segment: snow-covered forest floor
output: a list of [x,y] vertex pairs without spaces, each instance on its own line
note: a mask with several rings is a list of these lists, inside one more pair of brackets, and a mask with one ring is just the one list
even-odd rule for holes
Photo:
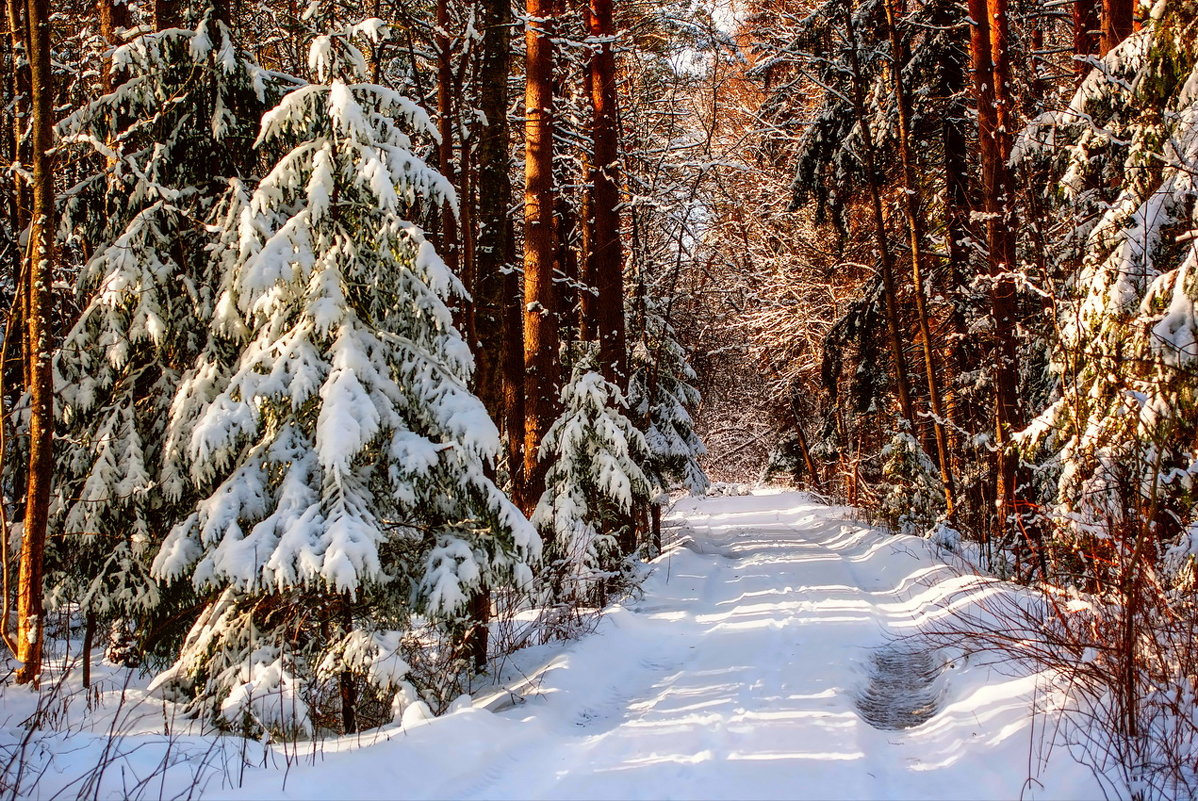
[[1047,677],[970,656],[951,646],[929,652],[910,636],[923,630],[948,628],[962,609],[983,620],[995,599],[1020,590],[970,573],[965,562],[922,539],[886,535],[855,520],[850,510],[822,505],[804,493],[765,490],[749,496],[682,500],[667,519],[669,545],[636,595],[606,611],[594,632],[580,640],[528,648],[506,663],[505,680],[523,685],[521,702],[506,706],[483,694],[440,719],[407,721],[369,734],[310,743],[268,745],[188,732],[164,702],[145,698],[143,679],[125,683],[124,672],[98,668],[99,687],[87,695],[66,688],[45,710],[44,729],[29,736],[19,724],[35,710],[32,694],[6,685],[0,713],[0,745],[10,757],[19,753],[24,791],[35,796],[267,798],[1082,798],[1101,795],[1093,776],[1061,746],[1047,753],[1057,719]]

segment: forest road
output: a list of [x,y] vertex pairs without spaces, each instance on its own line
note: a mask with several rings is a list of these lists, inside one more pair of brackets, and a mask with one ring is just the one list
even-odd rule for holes
[[947,566],[927,540],[887,535],[853,520],[850,510],[822,505],[804,493],[776,491],[748,496],[682,500],[668,520],[676,534],[636,597],[606,611],[595,633],[565,645],[546,646],[540,662],[549,665],[522,704],[496,713],[470,708],[404,731],[378,746],[327,755],[324,763],[292,772],[287,797],[519,798],[524,799],[752,798],[882,799],[1087,797],[1088,773],[1070,762],[1062,786],[1027,784],[1035,677],[1011,677],[942,652],[912,652],[894,644],[960,595],[973,579]]

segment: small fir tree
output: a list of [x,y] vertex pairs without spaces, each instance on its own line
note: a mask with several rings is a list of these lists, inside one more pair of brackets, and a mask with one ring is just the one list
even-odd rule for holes
[[687,360],[686,352],[678,342],[673,328],[652,302],[647,302],[641,328],[642,336],[634,345],[630,357],[631,373],[628,386],[628,412],[645,436],[647,457],[642,465],[649,484],[654,546],[660,548],[660,509],[667,503],[671,489],[678,486],[693,495],[704,495],[710,482],[698,460],[707,452],[695,429],[691,413],[700,403],[700,392],[692,385],[697,377]]
[[539,458],[549,463],[545,490],[530,520],[551,539],[549,577],[554,601],[603,601],[605,582],[621,569],[620,538],[632,524],[631,515],[635,504],[647,501],[651,488],[642,466],[650,459],[646,438],[625,415],[626,402],[618,387],[604,379],[598,371],[595,354],[591,348],[583,353],[573,368],[571,379],[561,390],[562,413],[550,427],[540,447]]

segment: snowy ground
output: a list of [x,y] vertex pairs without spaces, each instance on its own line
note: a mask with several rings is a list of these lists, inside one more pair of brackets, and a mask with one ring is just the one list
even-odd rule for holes
[[[677,543],[655,563],[641,596],[607,612],[593,636],[524,655],[522,667],[534,676],[520,704],[497,712],[471,707],[425,723],[382,730],[364,747],[360,738],[325,741],[318,756],[286,754],[230,738],[194,737],[175,742],[173,756],[163,754],[162,716],[118,747],[133,754],[105,774],[104,789],[121,796],[159,764],[174,765],[139,790],[142,797],[188,795],[202,788],[203,798],[926,798],[1090,798],[1102,795],[1090,773],[1058,748],[1044,771],[1039,768],[1040,731],[1052,718],[1029,714],[1038,679],[964,660],[958,652],[914,653],[895,641],[955,608],[1007,589],[948,568],[925,540],[885,536],[851,520],[848,511],[819,505],[799,492],[682,501],[671,516]],[[107,738],[78,734],[40,746],[27,758],[32,769],[52,765],[37,792],[47,798],[81,771]],[[19,707],[11,688],[2,703]]]

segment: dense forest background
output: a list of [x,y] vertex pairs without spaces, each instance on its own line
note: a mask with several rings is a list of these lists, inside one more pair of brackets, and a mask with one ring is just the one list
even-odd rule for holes
[[[166,687],[232,727],[370,725],[397,694],[447,706],[461,676],[486,667],[494,618],[540,609],[540,636],[568,635],[580,617],[635,581],[636,560],[661,550],[660,511],[673,491],[706,492],[710,483],[785,479],[951,549],[975,548],[986,570],[1045,590],[1055,614],[1035,625],[1052,658],[1072,662],[1128,753],[1119,756],[1135,776],[1181,768],[1195,735],[1196,363],[1198,349],[1198,9],[1191,0],[853,0],[704,3],[622,1],[343,2],[5,2],[0,248],[4,264],[3,421],[4,640],[34,683],[49,615],[76,616],[87,652],[101,636],[111,657],[152,665]],[[289,702],[267,711],[236,695],[248,674],[284,691]]]

